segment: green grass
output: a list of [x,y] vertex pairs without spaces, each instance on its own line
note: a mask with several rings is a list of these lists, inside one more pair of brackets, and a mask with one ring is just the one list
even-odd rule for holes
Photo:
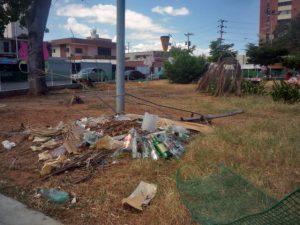
[[235,97],[221,98],[215,98],[214,101],[204,103],[197,106],[200,108],[204,106],[214,112],[238,108],[244,109],[247,113],[230,119],[225,119],[219,122],[222,126],[216,125],[214,134],[210,135],[197,137],[194,141],[189,144],[187,156],[189,160],[189,166],[184,170],[186,178],[189,178],[209,175],[213,171],[221,164],[231,167],[259,188],[265,191],[271,195],[279,198],[299,187],[300,169],[300,118],[299,113],[300,109],[300,105],[288,105],[280,103],[274,103],[270,97],[256,96],[239,98]]

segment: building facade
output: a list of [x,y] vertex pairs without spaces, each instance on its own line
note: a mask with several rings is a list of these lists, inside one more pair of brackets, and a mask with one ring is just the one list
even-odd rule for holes
[[126,69],[131,69],[138,70],[143,73],[146,74],[156,73],[162,69],[164,61],[168,60],[169,56],[170,56],[168,52],[160,51],[147,51],[143,52],[136,52],[126,53]]
[[300,13],[300,0],[260,0],[260,39],[265,42],[270,42],[274,38],[273,34],[278,24],[282,23],[283,24],[288,23]]
[[89,38],[90,39],[70,38],[65,38],[63,39],[51,40],[52,50],[52,57],[72,58],[76,60],[87,59],[116,59],[116,44],[111,39],[97,38],[93,39]]

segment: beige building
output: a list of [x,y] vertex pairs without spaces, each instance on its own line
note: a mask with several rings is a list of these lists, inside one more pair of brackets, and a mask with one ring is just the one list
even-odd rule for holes
[[110,39],[98,38],[91,39],[91,38],[87,39],[73,38],[65,38],[63,39],[51,40],[52,50],[52,57],[72,58],[77,60],[84,59],[116,59],[116,43]]

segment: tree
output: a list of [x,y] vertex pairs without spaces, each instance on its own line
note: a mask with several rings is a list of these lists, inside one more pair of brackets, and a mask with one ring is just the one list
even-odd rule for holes
[[198,80],[200,76],[206,72],[208,65],[207,61],[205,56],[194,56],[191,54],[194,48],[193,48],[189,50],[180,48],[172,47],[170,50],[170,54],[172,58],[171,62],[165,62],[165,73],[169,80],[175,83],[189,83]]
[[299,70],[300,68],[300,53],[297,53],[299,54],[291,55],[287,56],[283,58],[283,65],[287,68]]
[[36,95],[43,94],[47,92],[46,78],[44,72],[43,46],[43,42],[44,34],[51,4],[51,0],[0,0],[0,34],[3,34],[6,25],[10,22],[20,21],[22,25],[26,27],[28,31],[28,73],[29,93]]
[[251,43],[246,46],[246,56],[249,57],[248,62],[253,64],[266,65],[264,66],[270,65],[276,63],[282,62],[282,57],[288,54],[288,51],[284,48],[276,46],[266,45],[257,46],[257,45]]
[[234,56],[234,58],[237,54],[237,52],[232,49],[234,45],[235,44],[221,44],[221,40],[219,39],[216,40],[211,42],[209,48],[210,46],[210,54],[209,61],[213,62],[217,62],[220,58],[220,57],[224,57]]

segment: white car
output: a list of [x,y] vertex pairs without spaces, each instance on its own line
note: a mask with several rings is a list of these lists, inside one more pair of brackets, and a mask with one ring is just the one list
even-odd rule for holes
[[80,72],[76,74],[72,74],[70,77],[73,82],[89,81],[92,82],[101,82],[108,81],[108,77],[104,70],[103,70],[100,68],[86,68],[81,70],[80,71]]

